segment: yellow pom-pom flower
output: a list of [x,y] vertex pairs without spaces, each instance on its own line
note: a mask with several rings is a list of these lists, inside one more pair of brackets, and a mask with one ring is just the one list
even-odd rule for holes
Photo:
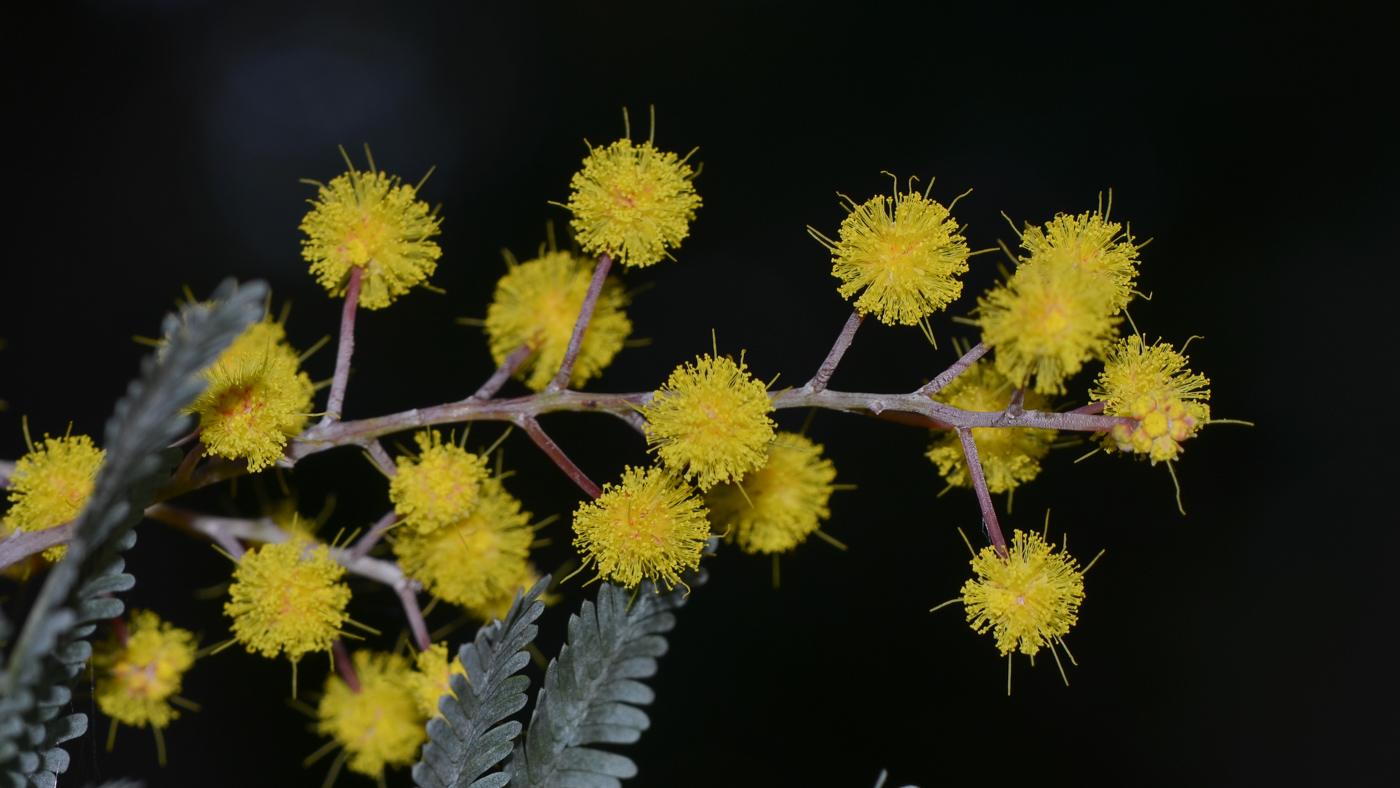
[[1105,215],[1095,211],[1074,216],[1060,214],[1046,224],[1044,229],[1028,226],[1022,235],[1022,247],[1030,252],[1029,258],[1023,258],[1022,265],[1067,266],[1109,285],[1109,310],[1115,314],[1130,301],[1133,295],[1133,285],[1137,275],[1138,249],[1130,236],[1123,236],[1121,224],[1110,222]]
[[351,271],[357,267],[363,270],[358,305],[370,309],[383,309],[414,286],[425,282],[434,272],[442,250],[431,238],[439,233],[441,221],[425,202],[418,200],[415,187],[401,183],[400,179],[374,170],[372,161],[370,170],[364,173],[352,167],[326,185],[318,184],[318,195],[300,228],[308,237],[302,241],[304,259],[312,264],[310,270],[333,297],[345,294]]
[[352,658],[359,686],[355,691],[338,675],[332,674],[326,680],[323,696],[317,709],[317,732],[330,736],[348,752],[347,766],[353,771],[372,777],[381,777],[386,766],[407,766],[417,761],[419,748],[427,739],[425,727],[426,717],[418,707],[409,663],[404,657],[394,654],[357,651]]
[[573,213],[571,225],[584,252],[590,254],[608,253],[623,265],[644,267],[670,256],[668,249],[676,248],[689,233],[689,226],[702,202],[691,183],[696,174],[686,162],[674,153],[658,151],[650,140],[637,146],[627,137],[605,147],[591,148],[581,170],[571,180],[572,193],[566,207]]
[[833,241],[812,229],[811,233],[833,252],[833,275],[843,281],[838,294],[848,299],[863,290],[854,307],[864,314],[872,314],[887,325],[914,325],[957,298],[963,288],[958,276],[968,270],[969,250],[949,209],[917,192],[902,194],[897,192],[892,196],[877,196],[860,205],[846,197],[849,214],[839,228],[839,241]]
[[[1033,428],[1012,427],[1008,428],[973,428],[972,433],[989,491],[993,493],[1007,492],[1035,478],[1041,470],[1040,462],[1057,436],[1057,431]],[[1010,403],[1015,387],[990,361],[979,360],[935,395],[934,399],[964,410],[978,412],[1004,411]],[[933,443],[926,455],[934,464],[950,486],[972,487],[960,440],[954,430],[935,430]],[[1023,404],[1026,409],[1045,410],[1049,404],[1047,398],[1028,391]]]
[[971,561],[976,577],[967,581],[960,594],[971,626],[979,634],[992,630],[1000,654],[1006,655],[1015,650],[1034,657],[1042,647],[1051,646],[1063,637],[1077,621],[1078,609],[1084,597],[1083,574],[1076,560],[1062,551],[1057,553],[1039,534],[1016,530],[1007,556],[1002,558],[991,545],[982,549]]
[[525,569],[534,531],[528,525],[531,513],[521,510],[521,503],[507,492],[498,478],[487,478],[482,483],[470,514],[427,533],[407,528],[393,540],[393,549],[405,574],[422,582],[431,595],[467,608],[480,608],[507,593],[513,593]]
[[717,530],[729,529],[725,541],[737,541],[745,553],[783,553],[804,542],[830,514],[828,506],[836,473],[835,465],[822,455],[822,446],[799,434],[779,432],[768,448],[768,461],[762,468],[747,475],[742,482],[742,491],[736,483],[720,484],[704,497]]
[[195,638],[190,632],[163,621],[152,611],[133,610],[126,625],[126,635],[124,639],[115,634],[108,640],[94,646],[92,661],[95,672],[95,700],[104,714],[125,725],[143,728],[148,724],[156,728],[165,728],[178,714],[168,701],[180,691],[183,677],[193,664],[195,657]]
[[342,581],[344,568],[330,557],[328,546],[297,538],[285,542],[265,545],[244,554],[237,564],[224,613],[234,619],[232,633],[249,650],[272,658],[284,652],[294,663],[309,652],[329,650],[341,627],[349,619],[345,609],[352,593]]
[[[61,438],[51,438],[45,435],[44,440],[17,461],[8,481],[10,508],[3,519],[3,530],[10,532],[30,532],[44,530],[72,521],[81,513],[93,491],[96,477],[103,464],[106,452],[97,448],[90,437],[83,435],[67,435]],[[44,550],[43,557],[50,561],[57,561],[66,553],[67,545],[57,545]]]
[[[499,364],[522,345],[530,345],[533,354],[517,369],[516,376],[534,391],[543,391],[560,368],[592,276],[592,261],[580,258],[567,251],[549,251],[538,258],[512,267],[498,282],[484,323],[494,361]],[[605,282],[584,335],[569,384],[576,389],[599,374],[611,363],[633,328],[624,311],[628,300],[619,282],[610,276]]]
[[761,468],[767,460],[766,446],[773,440],[775,423],[766,415],[773,410],[766,386],[750,374],[742,360],[736,364],[731,357],[715,358],[708,355],[674,369],[666,383],[640,411],[647,420],[647,439],[667,468],[705,490],[720,482],[741,479],[746,473]]
[[619,485],[606,484],[600,498],[580,504],[573,517],[574,545],[584,554],[585,564],[595,562],[599,576],[629,588],[635,587],[644,579],[663,582],[669,587],[680,581],[679,572],[697,568],[703,547],[710,534],[706,510],[688,485],[660,467],[641,469],[628,466]]
[[443,444],[437,430],[422,430],[414,436],[420,452],[417,458],[400,456],[396,460],[397,472],[390,482],[389,496],[404,524],[420,533],[427,533],[469,515],[475,506],[482,486],[489,478],[485,458],[468,452],[452,443]]
[[416,703],[421,714],[429,718],[440,714],[438,706],[439,699],[444,695],[456,695],[450,688],[449,679],[453,673],[465,675],[465,669],[455,654],[449,656],[446,643],[433,644],[428,650],[419,653],[415,660],[415,670],[408,675],[408,682],[413,689]]
[[1106,415],[1132,418],[1138,421],[1137,427],[1118,424],[1104,442],[1105,447],[1148,458],[1154,463],[1175,460],[1182,451],[1181,442],[1194,436],[1199,427],[1210,421],[1208,378],[1189,371],[1187,357],[1162,341],[1147,346],[1140,335],[1134,334],[1116,343],[1110,350],[1096,388],[1089,394],[1094,401],[1104,401]]
[[220,359],[199,374],[208,385],[186,411],[198,415],[201,429],[200,438],[207,453],[233,459],[246,459],[249,471],[255,472],[270,466],[283,456],[288,439],[300,433],[310,413],[314,388],[308,375],[300,370],[297,352],[285,343],[285,332],[279,323],[266,319],[252,325],[221,354]]
[[1064,393],[1064,379],[1077,373],[1086,361],[1102,357],[1116,336],[1119,318],[1113,316],[1111,306],[1115,291],[1109,280],[1088,275],[1071,265],[1061,264],[1022,265],[1009,282],[995,288],[979,301],[977,322],[982,332],[982,342],[995,347],[997,368],[1014,383],[1029,383],[1034,376],[1034,391],[1044,394]]
[[[485,623],[504,619],[519,593],[530,590],[540,579],[541,575],[533,563],[528,562],[521,566],[518,579],[507,584],[503,592],[489,599],[482,605],[474,606],[467,609],[469,615]],[[560,596],[546,592],[538,598],[548,605],[552,605],[559,600]]]

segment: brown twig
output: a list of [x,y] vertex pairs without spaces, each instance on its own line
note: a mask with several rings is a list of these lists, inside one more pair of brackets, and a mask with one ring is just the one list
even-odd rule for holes
[[358,540],[354,546],[350,548],[348,555],[357,558],[365,556],[369,552],[388,530],[392,529],[401,519],[397,512],[390,510],[377,521],[370,531]]
[[547,387],[547,391],[566,391],[586,331],[613,260],[608,253],[604,253],[598,260],[587,292],[584,299],[560,368],[556,376]]
[[979,342],[953,364],[914,393],[926,396],[931,396],[939,391],[988,352],[991,348],[983,343]]
[[337,639],[332,643],[333,660],[335,668],[352,692],[357,693],[361,692],[361,686],[354,668],[351,656],[341,640]]
[[46,529],[30,532],[17,532],[0,541],[0,570],[54,546],[67,543],[72,536],[73,524],[72,521]]
[[487,381],[474,393],[467,399],[481,401],[490,400],[533,351],[529,344],[523,344],[506,358]]
[[427,630],[416,596],[417,587],[406,584],[401,584],[394,587],[406,612],[410,629],[413,635],[415,644],[420,652],[429,650],[432,645],[431,638]]
[[343,307],[335,369],[327,405],[327,415],[322,419],[323,424],[340,419],[343,407],[351,361],[354,349],[354,325],[364,269],[359,266],[352,266],[346,289],[345,300]]
[[1024,400],[1026,392],[1026,388],[1023,384],[1015,390],[1006,409],[1007,414],[1009,418],[1018,418],[1023,412]]
[[864,316],[859,310],[854,310],[846,322],[831,350],[813,378],[802,389],[809,393],[819,392],[825,389],[845,353],[852,343],[855,334],[863,322]]
[[587,477],[543,430],[535,419],[527,416],[520,419],[515,423],[523,427],[534,442],[576,483],[593,499],[597,499],[602,493],[601,489]]
[[984,525],[989,539],[1000,555],[1007,556],[1006,543],[999,524],[986,482],[974,440],[970,428],[958,428],[957,433],[963,449],[967,466],[982,513]]
[[389,477],[393,477],[397,472],[397,465],[387,452],[383,447],[379,440],[375,439],[367,442],[365,446],[367,452],[370,457],[384,474]]
[[1099,401],[1068,411],[1069,413],[1092,414],[1100,414],[1104,412],[1107,403],[1103,401]]

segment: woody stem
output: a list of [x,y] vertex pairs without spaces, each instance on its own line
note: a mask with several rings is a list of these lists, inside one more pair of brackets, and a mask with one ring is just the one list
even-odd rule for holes
[[516,420],[517,424],[523,427],[534,442],[576,483],[593,499],[597,499],[602,493],[601,489],[584,474],[543,430],[536,419],[526,416]]
[[985,479],[973,436],[970,428],[957,428],[957,433],[963,449],[967,466],[983,516],[983,521],[989,538],[999,554],[1003,556],[1007,554],[1006,543],[1000,527]]
[[819,392],[825,389],[845,353],[850,346],[857,330],[862,324],[865,315],[855,309],[846,322],[833,347],[813,378],[805,385],[804,390],[811,392]]
[[584,336],[612,263],[612,258],[605,252],[599,258],[577,319],[559,371],[547,388],[548,391],[561,391],[567,388]]
[[358,266],[352,266],[346,289],[345,301],[343,305],[336,364],[327,405],[327,414],[323,419],[323,424],[340,419],[350,370],[350,364],[354,349],[354,324],[362,281],[363,269]]

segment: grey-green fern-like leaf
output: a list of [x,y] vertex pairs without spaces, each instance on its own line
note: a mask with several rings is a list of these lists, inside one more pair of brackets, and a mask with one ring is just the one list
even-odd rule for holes
[[480,628],[474,642],[462,645],[458,657],[467,675],[453,673],[448,681],[454,694],[443,694],[438,703],[442,716],[428,721],[427,730],[430,740],[423,748],[422,760],[411,769],[414,781],[423,788],[502,788],[508,777],[500,772],[482,776],[511,753],[512,742],[522,728],[518,721],[500,722],[525,707],[529,678],[517,674],[530,660],[525,648],[535,638],[538,628],[533,624],[545,607],[539,599],[551,579],[546,574],[525,594],[517,596],[505,618]]
[[[645,712],[636,707],[651,703],[655,693],[639,680],[655,675],[658,659],[669,647],[663,635],[675,626],[673,610],[683,605],[686,597],[678,590],[661,593],[647,581],[635,593],[606,583],[599,590],[596,604],[585,601],[579,613],[569,619],[568,642],[548,668],[533,711],[528,732],[517,744],[505,769],[516,788],[618,788],[621,779],[636,776],[636,764],[626,756],[584,746],[597,743],[624,744],[636,742],[651,723]],[[692,587],[704,582],[703,575],[692,580]]]
[[88,640],[98,621],[123,614],[122,601],[104,595],[129,589],[134,583],[119,554],[135,544],[132,529],[181,454],[165,448],[188,430],[188,418],[179,414],[204,388],[196,373],[207,366],[251,323],[261,317],[268,288],[258,281],[241,287],[229,279],[216,291],[210,303],[188,305],[164,320],[163,333],[169,339],[159,360],[151,356],[143,360],[140,378],[132,382],[106,425],[103,444],[107,455],[86,507],[75,521],[66,556],[51,569],[9,654],[0,681],[0,788],[50,787],[68,766],[68,754],[56,745],[82,735],[89,725],[85,714],[58,715],[71,699],[71,684],[92,653]]

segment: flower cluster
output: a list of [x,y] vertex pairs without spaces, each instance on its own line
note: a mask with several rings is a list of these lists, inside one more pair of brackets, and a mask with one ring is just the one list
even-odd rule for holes
[[805,541],[830,515],[828,504],[832,493],[836,470],[832,461],[822,456],[823,447],[802,435],[779,431],[767,449],[768,459],[762,468],[745,476],[741,487],[739,482],[723,483],[710,490],[704,498],[717,531],[728,529],[725,541],[737,541],[741,549],[748,553],[780,553],[788,551]]
[[400,179],[374,170],[372,161],[369,172],[357,171],[353,166],[326,185],[318,184],[318,195],[300,228],[309,237],[302,242],[302,254],[323,287],[335,297],[345,294],[352,268],[363,271],[358,305],[371,309],[382,309],[433,274],[442,250],[431,238],[439,233],[441,221],[417,195],[416,187],[400,183]]
[[[44,440],[17,461],[10,476],[8,499],[11,505],[0,526],[3,533],[28,532],[48,529],[75,519],[85,506],[93,491],[96,477],[103,464],[105,452],[96,447],[90,437],[83,435],[67,435],[61,438],[51,438],[45,435]],[[43,558],[56,562],[66,553],[67,545],[58,545],[44,550]]]
[[1150,458],[1152,463],[1175,460],[1182,450],[1181,442],[1194,436],[1198,427],[1210,421],[1208,378],[1189,371],[1187,357],[1163,341],[1148,345],[1135,333],[1116,343],[1110,350],[1092,398],[1105,403],[1104,413],[1111,416],[1129,417],[1137,421],[1136,428],[1120,422],[1105,441],[1105,447]]
[[532,514],[521,510],[521,502],[507,492],[499,478],[491,477],[481,483],[475,502],[468,513],[461,514],[432,530],[405,529],[393,539],[393,549],[405,573],[423,583],[425,588],[436,597],[471,610],[492,610],[503,597],[512,597],[529,573],[528,550],[535,537],[528,524]]
[[200,373],[208,386],[187,410],[200,418],[200,439],[208,453],[232,459],[246,459],[249,470],[255,472],[270,466],[283,456],[288,439],[300,433],[309,415],[314,388],[307,373],[299,371],[299,355],[287,344],[284,327],[269,317],[251,326],[227,348],[217,361]]
[[[591,282],[592,262],[566,251],[550,251],[533,260],[510,266],[509,272],[499,280],[484,324],[493,358],[498,365],[523,344],[530,346],[531,355],[515,372],[533,391],[543,391],[562,364],[579,312]],[[606,280],[584,334],[569,384],[576,389],[601,373],[612,361],[633,329],[624,311],[628,301],[619,281],[611,277]]]
[[572,192],[566,207],[574,214],[571,225],[584,252],[590,254],[608,253],[624,265],[642,267],[650,265],[669,255],[668,249],[677,247],[688,234],[689,226],[702,202],[691,183],[696,174],[685,161],[674,153],[658,151],[649,140],[637,146],[627,137],[605,147],[592,148],[571,183]]
[[960,592],[972,628],[979,634],[992,630],[1000,654],[1006,655],[1015,649],[1034,658],[1042,647],[1051,646],[1063,637],[1077,621],[1078,609],[1084,597],[1083,574],[1076,560],[1062,551],[1057,553],[1039,534],[1016,530],[1007,555],[1002,557],[992,546],[984,547],[971,561],[976,577],[967,581]]
[[705,355],[693,363],[675,368],[666,383],[640,411],[647,420],[647,439],[665,466],[705,490],[722,481],[738,481],[747,473],[761,468],[767,459],[766,446],[773,440],[775,423],[766,415],[773,410],[766,386],[754,378],[742,361]]
[[143,728],[148,725],[164,729],[177,714],[168,701],[180,691],[183,676],[193,664],[195,657],[195,638],[190,632],[163,621],[152,611],[133,610],[128,619],[107,641],[97,644],[93,651],[92,662],[95,673],[95,700],[104,714],[125,725]]
[[[1041,470],[1040,459],[1044,457],[1058,434],[1055,430],[1019,427],[975,428],[971,430],[989,492],[1007,492],[1035,478]],[[985,412],[1006,410],[1014,393],[1012,383],[989,361],[979,360],[934,395],[933,399],[964,410]],[[938,466],[938,470],[950,486],[972,487],[960,439],[953,430],[935,430],[933,444],[925,455]],[[1047,398],[1028,391],[1023,405],[1029,409],[1045,409],[1049,404]]]
[[485,459],[451,443],[443,444],[440,433],[435,430],[423,430],[413,436],[420,452],[416,458],[401,456],[396,459],[397,472],[390,481],[389,496],[405,525],[421,534],[427,534],[471,513],[476,504],[482,486],[489,477]]
[[445,695],[456,697],[450,687],[449,680],[452,674],[465,675],[465,670],[461,662],[455,655],[449,656],[446,643],[436,643],[427,650],[420,652],[415,659],[415,670],[408,675],[408,682],[414,693],[415,701],[421,714],[427,718],[440,715],[438,704],[441,697]]
[[353,655],[354,672],[359,686],[354,689],[338,675],[332,674],[326,680],[323,695],[317,709],[317,732],[330,736],[345,749],[349,756],[346,765],[353,771],[372,777],[381,778],[386,766],[400,767],[412,764],[417,758],[420,747],[427,738],[425,727],[427,716],[420,711],[412,670],[407,659],[395,654],[359,651]]
[[1132,297],[1131,287],[1136,274],[1137,248],[1130,237],[1120,241],[1121,227],[1096,212],[1076,216],[1058,215],[1043,231],[1030,227],[1022,235],[1022,245],[1031,255],[1021,258],[1014,276],[979,300],[978,320],[983,342],[996,348],[996,367],[1017,385],[1028,384],[1033,377],[1035,391],[1046,394],[1064,393],[1064,380],[1078,372],[1087,361],[1103,357],[1117,335],[1118,314]]
[[249,650],[272,658],[283,652],[295,663],[307,652],[328,651],[348,617],[345,608],[351,596],[349,588],[341,580],[345,569],[330,556],[328,546],[299,538],[264,546],[248,551],[238,562],[229,591],[230,597],[223,610],[234,619],[232,631],[237,640]]
[[626,467],[620,485],[606,484],[599,499],[582,503],[574,513],[573,526],[576,536],[574,544],[585,556],[585,564],[595,562],[599,576],[630,588],[647,579],[664,582],[669,588],[680,582],[680,571],[697,568],[703,547],[710,534],[705,508],[683,481],[658,466],[644,469]]
[[839,229],[839,241],[833,241],[810,227],[812,235],[833,252],[833,275],[843,281],[838,292],[847,299],[863,290],[854,307],[864,314],[872,314],[887,325],[914,325],[956,299],[962,292],[962,283],[957,277],[968,270],[969,250],[948,208],[918,192],[896,193],[892,196],[877,196],[860,205],[846,197],[848,214]]

